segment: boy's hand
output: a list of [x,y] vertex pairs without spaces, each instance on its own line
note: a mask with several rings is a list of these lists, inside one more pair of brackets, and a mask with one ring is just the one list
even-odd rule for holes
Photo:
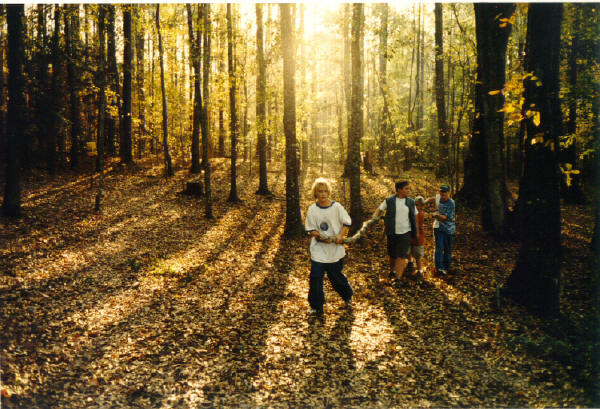
[[344,239],[343,235],[339,234],[341,235],[336,236],[335,240],[335,244],[342,244],[344,243]]

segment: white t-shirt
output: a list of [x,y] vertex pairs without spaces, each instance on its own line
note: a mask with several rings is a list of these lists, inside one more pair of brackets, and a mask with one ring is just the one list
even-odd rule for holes
[[[440,194],[438,192],[435,197],[435,203],[436,209],[438,209],[441,198]],[[439,223],[438,219],[434,218],[433,226],[434,230],[435,228],[439,228]]]
[[[343,206],[337,202],[333,201],[331,205],[327,207],[322,207],[315,203],[310,206],[307,212],[305,222],[305,227],[307,231],[311,231],[315,230],[328,236],[338,235],[344,225],[351,226],[351,218]],[[344,246],[340,244],[320,242],[313,237],[310,245],[311,259],[317,262],[326,263],[331,263],[336,262],[345,256],[345,250]]]
[[[409,210],[406,204],[406,198],[399,199],[396,195],[395,202],[396,206],[395,223],[395,234],[403,234],[411,231],[411,227],[409,217]],[[379,207],[379,209],[383,212],[387,210],[387,204],[385,199]],[[415,217],[418,213],[418,211],[415,207]]]

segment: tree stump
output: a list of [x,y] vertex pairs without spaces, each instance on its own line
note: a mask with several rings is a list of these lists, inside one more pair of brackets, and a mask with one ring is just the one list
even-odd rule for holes
[[187,182],[186,184],[186,188],[182,193],[186,195],[195,196],[204,196],[203,185],[201,182]]

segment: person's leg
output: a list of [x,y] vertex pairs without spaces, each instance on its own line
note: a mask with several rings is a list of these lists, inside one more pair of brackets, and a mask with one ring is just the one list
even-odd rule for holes
[[423,257],[416,257],[416,263],[418,272],[423,273]]
[[444,257],[443,261],[444,269],[447,270],[450,268],[452,256],[452,249],[453,235],[445,233],[444,244]]
[[343,258],[335,263],[327,263],[326,268],[328,278],[334,289],[345,301],[349,301],[353,295],[353,291],[351,286],[346,276],[342,273],[343,265]]
[[323,288],[324,268],[324,264],[311,260],[310,284],[309,289],[308,297],[308,301],[312,309],[322,312],[325,300]]
[[443,262],[443,232],[441,232],[439,228],[434,229],[435,243],[435,251],[434,256],[435,268],[439,271],[444,269]]
[[407,265],[407,262],[408,258],[406,257],[399,257],[395,259],[394,266],[394,271],[395,271],[398,278],[398,279],[402,279],[405,270]]

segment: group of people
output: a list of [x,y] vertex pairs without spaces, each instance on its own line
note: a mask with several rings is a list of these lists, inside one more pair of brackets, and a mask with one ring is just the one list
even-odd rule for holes
[[[383,214],[390,267],[389,277],[381,277],[383,281],[396,280],[401,283],[405,272],[409,267],[409,259],[413,258],[416,266],[415,277],[424,278],[425,270],[423,263],[425,235],[424,236],[425,207],[431,203],[435,203],[435,210],[432,214],[434,221],[433,228],[435,240],[435,249],[434,260],[436,274],[446,275],[450,267],[452,255],[452,244],[455,233],[455,203],[450,197],[450,187],[446,184],[441,185],[438,194],[434,197],[426,199],[421,196],[413,198],[409,197],[410,185],[408,181],[395,182],[395,194],[385,199],[373,214],[372,219],[379,219]],[[312,185],[312,193],[316,200],[308,209],[305,221],[305,228],[312,237],[310,245],[311,261],[308,301],[310,305],[309,314],[322,315],[325,298],[323,288],[323,281],[326,272],[334,289],[342,298],[348,306],[352,305],[353,290],[347,278],[342,272],[345,254],[344,242],[351,224],[351,218],[343,206],[331,198],[332,190],[330,182],[323,178],[317,178]]]

